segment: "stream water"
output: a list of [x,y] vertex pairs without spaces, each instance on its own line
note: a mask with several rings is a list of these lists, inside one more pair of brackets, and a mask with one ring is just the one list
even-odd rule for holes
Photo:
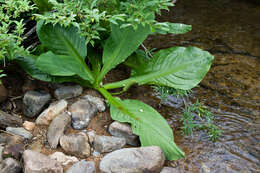
[[228,172],[255,173],[260,172],[260,31],[260,4],[254,1],[238,0],[179,0],[176,4],[170,11],[165,13],[159,17],[161,21],[167,21],[191,24],[193,28],[192,32],[183,35],[173,36],[172,35],[156,36],[149,38],[145,44],[149,47],[161,48],[165,48],[178,45],[185,46],[196,46],[210,51],[215,57],[214,62],[210,71],[202,82],[199,87],[193,89],[192,97],[197,98],[215,114],[216,118],[215,122],[223,132],[222,136],[218,139],[216,143],[211,142],[204,132],[197,132],[189,137],[183,137],[179,131],[181,125],[178,120],[181,118],[181,112],[172,107],[164,106],[159,109],[166,117],[168,121],[174,129],[175,141],[186,153],[186,158],[175,162],[169,162],[168,164],[175,167],[181,172],[187,172],[221,173]]

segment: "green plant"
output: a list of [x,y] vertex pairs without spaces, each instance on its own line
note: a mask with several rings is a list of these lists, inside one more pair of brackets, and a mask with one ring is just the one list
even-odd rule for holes
[[0,0],[0,22],[1,20],[0,27],[0,43],[1,47],[0,52],[0,61],[3,60],[5,64],[6,59],[7,60],[13,60],[19,54],[23,53],[25,50],[21,44],[24,39],[23,34],[25,30],[24,24],[24,20],[22,17],[23,14],[30,11],[34,9],[34,6],[30,4],[30,0]]
[[[127,122],[131,124],[134,133],[139,135],[142,146],[156,145],[161,147],[164,152],[167,159],[174,160],[184,157],[184,153],[174,143],[172,131],[167,122],[158,112],[148,105],[136,100],[121,100],[107,91],[111,89],[122,88],[120,93],[125,91],[131,86],[135,84],[142,85],[146,84],[172,87],[177,89],[188,90],[196,86],[203,78],[210,68],[213,58],[209,53],[198,48],[192,47],[174,47],[159,51],[155,53],[149,58],[137,50],[144,40],[151,34],[159,33],[163,34],[170,33],[178,34],[187,32],[192,28],[188,25],[171,23],[160,23],[155,20],[155,12],[159,13],[161,9],[166,9],[168,5],[171,5],[169,0],[123,0],[105,1],[91,0],[87,1],[79,0],[68,1],[64,0],[64,4],[53,0],[49,0],[52,6],[52,13],[45,12],[44,14],[36,16],[42,20],[37,22],[37,34],[43,48],[40,55],[25,54],[15,59],[32,77],[42,80],[52,82],[76,82],[84,86],[93,88],[100,92],[107,100],[110,104],[110,112],[113,119],[122,122]],[[131,76],[127,79],[112,83],[103,84],[102,81],[107,73],[121,63],[123,63],[132,69]],[[102,34],[106,35],[97,41],[95,36],[101,36]],[[98,27],[107,29],[103,33]],[[107,5],[108,2],[113,4]]]
[[203,106],[200,104],[198,100],[193,104],[191,105],[185,105],[185,109],[184,112],[183,117],[181,120],[183,123],[182,131],[184,135],[192,135],[193,131],[198,130],[206,130],[211,140],[214,142],[218,139],[217,138],[221,136],[222,131],[215,125],[212,122],[214,118],[214,115]]

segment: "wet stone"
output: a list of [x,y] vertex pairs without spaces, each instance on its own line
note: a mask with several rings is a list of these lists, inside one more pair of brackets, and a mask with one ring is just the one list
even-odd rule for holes
[[21,127],[7,127],[6,130],[7,132],[17,135],[21,136],[26,139],[30,139],[34,136],[31,134],[32,133],[28,131]]
[[0,172],[3,173],[20,173],[24,172],[22,170],[22,168],[19,162],[16,160],[12,158],[8,158],[4,160],[3,161],[0,165]]
[[23,153],[24,169],[24,173],[63,173],[63,169],[60,163],[55,160],[54,160],[47,156],[38,152],[33,151],[29,150],[27,150]]
[[138,136],[134,135],[132,129],[130,125],[126,123],[121,123],[117,121],[116,121],[111,124],[110,123],[109,130],[110,134],[114,136],[124,138],[126,139],[126,143],[130,145],[137,146],[138,146],[139,142],[138,140]]
[[47,109],[42,112],[36,120],[36,124],[39,125],[49,125],[52,120],[58,115],[64,112],[67,108],[68,102],[65,100],[60,100],[60,101],[52,103]]
[[50,158],[55,160],[60,163],[64,166],[66,166],[70,164],[73,164],[79,161],[76,157],[72,156],[68,156],[61,152],[56,152],[49,156]]
[[182,173],[176,168],[168,167],[164,167],[160,173]]
[[163,166],[165,159],[165,157],[160,147],[154,146],[150,146],[152,147],[129,148],[127,148],[115,151],[108,154],[101,160],[99,167],[102,173],[123,173],[121,172],[128,173],[152,172],[157,173],[155,172],[160,172]]
[[90,146],[88,142],[88,137],[85,133],[81,132],[80,133],[74,134],[65,135],[60,138],[60,144],[62,148],[65,152],[65,153],[82,158],[84,158],[90,156]]
[[49,102],[51,98],[50,94],[43,91],[42,92],[34,91],[30,91],[26,92],[23,99],[24,107],[24,114],[29,117],[31,118],[36,116],[41,112],[45,105]]
[[66,173],[95,173],[96,171],[95,162],[91,161],[81,160],[81,161],[76,163],[68,169]]
[[59,143],[59,141],[60,137],[64,135],[64,132],[69,126],[71,122],[71,117],[68,113],[64,112],[63,114],[59,114],[59,115],[55,117],[51,123],[48,128],[47,137],[49,143],[51,147],[52,148],[56,148]]
[[0,110],[0,126],[1,128],[5,128],[9,126],[15,127],[16,126],[22,126],[23,121],[22,120],[19,116],[15,115],[12,115],[7,113]]
[[99,112],[101,112],[105,111],[106,107],[103,99],[102,98],[89,95],[86,95],[83,97],[82,98],[87,100],[92,103],[96,106]]
[[55,90],[55,94],[54,92],[56,98],[60,100],[61,99],[67,99],[76,97],[82,94],[83,90],[83,88],[81,86],[77,85],[73,86],[63,86]]
[[83,99],[82,99],[72,104],[69,110],[71,112],[72,116],[72,127],[75,129],[79,130],[87,127],[91,120],[95,115],[97,112],[97,107],[92,103],[87,100]]
[[94,143],[94,149],[99,152],[102,153],[114,151],[120,149],[125,146],[126,142],[127,141],[123,138],[114,137],[108,136],[97,136],[99,135],[95,136]]

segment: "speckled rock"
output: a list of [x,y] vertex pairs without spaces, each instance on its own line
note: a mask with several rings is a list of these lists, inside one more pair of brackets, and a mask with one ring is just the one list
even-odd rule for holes
[[52,159],[45,155],[34,151],[28,150],[27,150],[23,153],[24,169],[24,173],[63,173],[63,169],[60,163],[55,160]]
[[152,147],[129,148],[127,148],[115,151],[108,154],[101,160],[99,167],[102,173],[138,173],[145,172],[156,173],[160,172],[163,166],[165,159],[165,157],[160,147],[154,146],[150,146]]
[[75,129],[79,130],[87,127],[91,120],[97,112],[97,107],[92,103],[87,100],[83,99],[82,99],[72,104],[69,110],[71,112],[72,118],[72,127]]
[[64,112],[67,108],[68,102],[65,100],[60,100],[60,101],[53,103],[45,110],[42,112],[36,120],[36,124],[39,125],[49,125],[52,120],[58,115]]
[[60,139],[60,144],[62,148],[65,152],[65,153],[76,156],[81,158],[85,158],[89,156],[90,156],[90,146],[88,142],[88,136],[84,133],[82,132],[80,132],[76,134],[71,134],[62,136]]
[[122,148],[122,147],[126,145],[126,140],[123,138],[114,137],[108,136],[100,136],[96,135],[94,141],[94,149],[99,152],[102,153],[114,151]]
[[81,160],[81,161],[76,163],[71,167],[68,169],[66,173],[95,173],[96,171],[95,162],[91,161]]
[[68,156],[61,152],[56,152],[54,153],[49,156],[50,158],[55,160],[60,163],[64,166],[66,166],[70,164],[73,164],[79,161],[76,157],[72,156]]
[[12,158],[8,158],[4,160],[3,161],[0,165],[0,172],[3,173],[20,173],[24,172],[22,170],[22,168],[19,162],[16,160]]
[[75,86],[63,86],[57,89],[56,89],[54,93],[56,98],[60,100],[61,99],[67,99],[76,97],[82,94],[83,90],[83,88],[82,87],[78,85],[73,85]]
[[47,135],[47,139],[51,147],[52,148],[56,148],[59,143],[60,137],[64,135],[64,131],[70,126],[71,122],[71,117],[68,113],[64,112],[65,113],[60,114],[54,118],[50,125],[49,124]]
[[82,97],[82,98],[87,100],[92,103],[96,106],[99,112],[101,112],[105,111],[106,107],[103,99],[102,98],[89,95],[86,95]]
[[176,168],[168,167],[164,167],[160,173],[182,173]]
[[41,112],[45,105],[49,102],[51,98],[50,94],[43,91],[40,92],[36,91],[29,91],[27,92],[26,92],[23,99],[24,107],[24,114],[29,117],[31,117],[31,118],[36,116]]
[[21,136],[26,139],[30,139],[34,136],[31,134],[32,133],[28,131],[21,127],[7,127],[6,130],[7,132],[17,135]]
[[126,143],[130,145],[137,146],[138,146],[139,142],[138,140],[138,136],[134,135],[132,129],[130,125],[126,123],[121,123],[117,121],[116,121],[111,124],[110,123],[109,130],[110,134],[114,136],[124,138],[126,139]]

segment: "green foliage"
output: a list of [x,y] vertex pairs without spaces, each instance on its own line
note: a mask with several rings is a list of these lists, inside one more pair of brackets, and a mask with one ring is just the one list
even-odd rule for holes
[[185,108],[183,116],[184,117],[180,120],[183,122],[182,132],[186,135],[192,135],[193,131],[198,130],[206,130],[211,140],[214,142],[218,139],[217,138],[221,136],[222,131],[215,125],[212,122],[214,118],[214,115],[210,112],[198,102],[198,99],[195,104],[190,105],[186,105]]
[[[81,35],[86,37],[86,44],[90,42],[94,46],[96,40],[101,40],[106,39],[106,35],[107,37],[111,31],[110,24],[111,23],[118,25],[122,28],[130,26],[137,29],[139,25],[142,25],[150,28],[151,31],[163,34],[169,33],[178,34],[187,32],[191,30],[191,26],[182,24],[174,24],[166,22],[157,22],[155,19],[155,13],[160,14],[160,10],[164,9],[168,11],[168,6],[173,6],[170,0],[127,0],[123,1],[117,0],[109,0],[111,1],[103,0],[64,0],[63,2],[59,2],[55,0],[49,0],[48,6],[52,6],[51,10],[43,14],[34,14],[38,19],[46,21],[45,23],[59,24],[62,26],[73,26],[78,28]],[[44,4],[46,0],[33,0],[37,4]],[[40,7],[44,5],[38,5],[41,10],[44,11],[46,10]]]
[[30,0],[0,0],[0,22],[1,20],[0,27],[0,43],[1,47],[0,52],[0,61],[3,60],[13,60],[17,55],[18,54],[22,53],[25,51],[22,45],[21,44],[25,38],[21,36],[23,35],[25,29],[24,25],[24,21],[21,17],[22,13],[28,12],[34,9],[34,6],[30,4]]
[[189,96],[187,95],[191,93],[191,90],[186,90],[171,88],[173,87],[158,86],[154,85],[156,86],[153,86],[154,91],[156,92],[162,101],[166,101],[168,96],[169,96],[173,95],[172,96],[180,97]]
[[[133,84],[146,84],[170,87],[177,89],[187,90],[196,86],[203,78],[209,69],[212,62],[213,58],[209,53],[198,48],[190,47],[175,47],[158,51],[148,58],[141,55],[138,49],[139,47],[149,34],[159,33],[164,34],[182,34],[191,30],[191,26],[182,24],[166,23],[162,23],[155,21],[155,13],[160,14],[160,10],[165,9],[172,5],[171,0],[113,0],[109,1],[105,0],[65,0],[61,1],[51,0],[33,0],[41,14],[35,14],[38,20],[37,27],[37,34],[41,43],[35,51],[35,54],[28,55],[24,52],[20,53],[15,59],[31,77],[50,82],[76,82],[84,86],[91,87],[101,92],[111,105],[111,115],[113,119],[123,122],[131,123],[134,133],[140,136],[141,142],[143,146],[154,145],[160,146],[163,150],[168,160],[175,160],[184,157],[184,153],[177,147],[173,140],[172,130],[162,116],[151,107],[139,101],[131,100],[121,100],[113,97],[107,90],[118,88],[122,88],[124,92]],[[132,68],[131,78],[121,81],[103,85],[102,81],[107,73],[112,69],[124,62]],[[20,37],[24,30],[20,28],[19,33],[14,33]],[[7,2],[15,2],[11,0]]]

